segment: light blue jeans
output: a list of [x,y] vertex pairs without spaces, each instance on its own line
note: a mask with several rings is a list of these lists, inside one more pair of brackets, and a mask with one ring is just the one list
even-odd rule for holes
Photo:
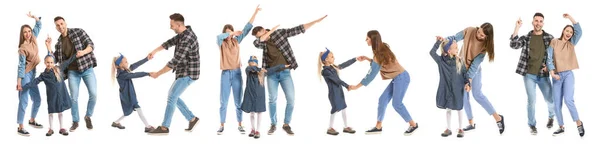
[[396,112],[399,113],[402,118],[407,122],[411,121],[412,119],[407,109],[403,103],[403,99],[410,83],[410,76],[408,72],[404,70],[404,72],[395,77],[388,85],[384,91],[379,98],[378,106],[377,111],[377,121],[382,122],[384,118],[386,109],[389,103],[393,99],[392,105]]
[[467,115],[468,120],[472,120],[473,118],[472,109],[470,104],[469,95],[472,92],[472,95],[476,102],[480,104],[489,115],[491,115],[496,112],[496,111],[493,106],[484,94],[483,95],[482,88],[482,72],[481,68],[479,68],[477,73],[472,79],[471,88],[472,86],[472,91],[467,93],[464,95],[463,102],[464,102],[463,106]]
[[549,115],[548,118],[553,118],[554,116],[554,105],[552,95],[552,91],[549,77],[543,77],[531,74],[526,74],[523,79],[524,79],[525,88],[527,93],[527,105],[528,121],[528,125],[531,126],[536,126],[535,112],[536,94],[536,90],[535,86],[537,85],[540,89],[547,105],[548,107],[548,111]]
[[176,79],[169,90],[167,103],[164,118],[162,124],[162,126],[169,128],[171,123],[171,122],[175,109],[176,106],[188,121],[190,121],[195,117],[194,115],[189,109],[184,102],[180,97],[181,95],[195,80],[193,80],[188,76]]
[[85,116],[90,117],[93,115],[94,109],[96,104],[97,90],[97,80],[93,68],[90,68],[82,72],[71,70],[68,71],[68,83],[71,96],[72,100],[72,106],[71,110],[72,118],[73,122],[80,122],[79,113],[79,107],[78,103],[79,91],[79,86],[82,79],[87,88],[89,97],[86,114]]
[[577,110],[577,109],[574,103],[574,80],[575,80],[573,72],[569,70],[569,71],[560,72],[557,74],[561,77],[560,78],[559,80],[552,79],[553,87],[553,95],[555,107],[555,111],[557,119],[559,126],[563,126],[564,124],[562,112],[563,99],[569,111],[573,121],[577,121],[579,120],[579,116]]
[[288,69],[282,71],[274,73],[274,74],[267,76],[267,81],[269,97],[268,103],[269,105],[269,112],[272,126],[277,124],[277,114],[276,105],[278,94],[278,88],[280,83],[285,95],[285,97],[287,102],[285,112],[284,124],[288,124],[291,122],[291,118],[294,107],[295,96],[295,92],[294,85],[290,70]]
[[[25,111],[27,107],[29,98],[30,96],[33,103],[31,114],[31,118],[36,118],[36,116],[39,110],[41,104],[41,100],[40,93],[38,87],[39,86],[33,86],[33,87],[25,89],[21,89],[23,90],[19,92],[19,101],[17,119],[17,123],[19,124],[23,124],[24,119]],[[30,82],[35,78],[36,70],[34,69],[28,73],[27,72],[21,80],[21,85],[23,86]]]
[[227,107],[229,100],[230,92],[233,91],[234,105],[235,103],[236,111],[237,121],[242,123],[242,112],[241,108],[242,100],[242,84],[243,86],[241,70],[238,68],[239,69],[231,70],[223,70],[221,75],[220,98],[220,121],[221,123],[225,123],[226,119]]

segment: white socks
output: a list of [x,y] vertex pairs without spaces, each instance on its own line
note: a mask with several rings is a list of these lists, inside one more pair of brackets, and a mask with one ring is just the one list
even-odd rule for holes
[[250,114],[251,128],[251,130],[255,130],[255,113],[253,112],[251,113]]
[[262,112],[258,112],[260,113],[257,113],[257,118],[256,125],[257,127],[256,126],[256,131],[259,131],[260,127],[261,116]]
[[49,129],[51,129],[52,131],[53,127],[53,114],[49,114]]
[[[448,108],[446,113],[447,123],[447,129],[450,130],[451,130],[451,110],[449,109]],[[463,127],[462,123],[463,119],[463,115],[461,110],[458,110],[457,112],[458,114],[459,128],[462,128]]]
[[[344,128],[347,128],[348,127],[347,120],[346,109],[345,109],[341,110],[341,111],[344,124]],[[329,127],[332,128],[333,128],[335,116],[336,113],[339,113],[337,112],[332,114],[331,113],[330,119],[330,123]]]
[[[135,110],[138,114],[141,120],[144,124],[146,128],[148,128],[152,126],[150,125],[149,125],[143,113],[141,108],[135,108]],[[117,123],[121,123],[119,122],[121,121],[127,116],[122,116],[115,121],[113,122]]]
[[59,125],[61,129],[64,128],[63,125],[63,114],[62,113],[58,113]]
[[[252,130],[259,131],[260,127],[261,115],[262,112],[257,113],[253,112],[251,112],[250,115],[251,126]],[[255,116],[256,114],[256,118]]]

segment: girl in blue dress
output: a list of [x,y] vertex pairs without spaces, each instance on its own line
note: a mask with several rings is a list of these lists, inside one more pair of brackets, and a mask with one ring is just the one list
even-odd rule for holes
[[120,99],[122,109],[124,115],[120,117],[120,118],[113,122],[111,126],[120,129],[126,129],[120,122],[122,120],[127,116],[128,116],[134,111],[136,111],[141,119],[145,126],[144,132],[149,132],[155,128],[149,125],[138,103],[136,94],[132,79],[137,78],[145,77],[151,74],[147,72],[131,72],[149,60],[147,57],[133,64],[129,65],[127,59],[122,55],[113,59],[113,68],[112,73],[113,83],[116,79],[119,85]]
[[[246,85],[243,101],[241,106],[241,110],[247,113],[250,113],[251,127],[251,131],[248,137],[252,137],[256,139],[260,138],[259,127],[260,127],[261,113],[266,112],[266,106],[265,93],[264,80],[265,74],[270,75],[276,72],[277,70],[289,67],[289,65],[279,65],[265,69],[258,67],[258,60],[256,56],[250,56],[250,58],[248,61],[248,65],[245,70],[247,76]],[[255,121],[255,115],[257,115],[257,119]]]
[[357,61],[357,58],[353,58],[341,64],[337,65],[334,64],[335,59],[333,53],[332,54],[328,48],[325,52],[321,52],[319,56],[319,63],[318,69],[320,76],[322,76],[327,84],[328,88],[328,97],[332,108],[330,112],[331,113],[330,120],[330,125],[327,131],[327,134],[332,135],[338,135],[339,133],[333,127],[334,120],[335,114],[341,111],[344,124],[343,132],[353,134],[357,132],[347,125],[346,109],[347,107],[345,100],[345,96],[343,90],[344,88],[348,89],[348,84],[339,78],[338,71],[347,67],[351,65]]

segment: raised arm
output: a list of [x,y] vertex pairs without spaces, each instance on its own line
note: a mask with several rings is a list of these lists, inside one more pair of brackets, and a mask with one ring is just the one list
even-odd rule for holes
[[[326,15],[318,19],[305,24],[301,25],[303,27],[302,32],[303,34],[304,32],[304,31],[309,29],[310,28],[315,24],[320,22],[328,16],[329,15]],[[294,33],[295,35],[290,35],[287,37],[291,37],[296,35],[299,34],[301,33]]]
[[34,28],[33,27],[32,32],[35,38],[37,38],[41,29],[42,25],[41,20],[40,22],[41,17],[37,17],[37,16],[31,14],[31,12],[30,12],[26,15],[29,17],[35,19],[35,23],[36,21]]
[[146,58],[143,59],[130,65],[129,69],[132,71],[133,71],[138,68],[138,67],[142,65],[148,61],[150,60],[146,57]]
[[526,43],[527,39],[527,37],[525,36],[518,36],[518,32],[522,24],[522,20],[519,18],[516,23],[516,25],[513,34],[511,35],[510,42],[510,47],[513,49],[519,49],[524,47]]
[[[278,25],[277,25],[271,29],[267,33],[262,35],[259,39],[260,41],[258,42],[263,42],[267,40],[268,40],[269,37],[270,39],[271,34],[275,33],[276,32],[282,33],[280,32],[283,30],[278,30],[276,29],[280,26]],[[283,35],[285,34],[280,34]]]
[[240,43],[241,43],[244,38],[248,35],[253,27],[252,23],[248,22],[250,23],[247,23],[242,31],[242,32],[243,33],[236,37],[236,38],[239,44]]
[[577,44],[580,39],[582,35],[582,30],[580,25],[571,15],[567,14],[563,14],[563,18],[564,17],[570,20],[573,25],[573,31],[574,29],[573,35],[570,40],[573,45],[577,45]]
[[364,86],[366,86],[372,82],[379,72],[381,68],[381,66],[373,60],[371,60],[371,64],[370,69],[367,75],[361,80],[360,84]]
[[433,47],[430,51],[429,53],[432,58],[433,58],[435,62],[439,64],[440,60],[441,62],[441,58],[437,53],[438,48],[439,50],[440,45],[442,42],[438,40],[438,42],[437,40]]
[[354,58],[350,59],[345,62],[338,65],[339,70],[340,69],[343,69],[350,66],[350,65],[354,64],[357,60],[357,58]]
[[445,39],[452,39],[456,41],[457,42],[464,40],[464,34],[466,29],[472,28],[474,27],[469,27],[464,30],[462,30],[458,32],[454,35],[446,37]]
[[340,79],[339,76],[338,76],[334,74],[330,71],[329,70],[325,70],[321,72],[322,76],[326,79],[327,79],[331,80],[334,84],[338,85],[342,85],[343,87],[348,88],[348,84]]

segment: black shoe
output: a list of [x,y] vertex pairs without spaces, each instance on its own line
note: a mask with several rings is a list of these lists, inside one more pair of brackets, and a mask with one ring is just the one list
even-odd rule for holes
[[564,132],[564,127],[562,127],[558,129],[553,133],[553,137],[554,136],[562,135]]
[[552,128],[553,126],[553,122],[554,122],[553,118],[549,118],[551,119],[548,119],[547,125],[546,125],[548,129]]
[[27,122],[29,123],[29,125],[35,128],[41,129],[42,127],[43,129],[43,125],[40,124],[35,121],[32,122],[32,121]]
[[499,115],[501,118],[501,120],[497,122],[497,125],[499,129],[499,133],[502,134],[503,134],[503,133],[505,129],[505,120],[503,115]]
[[366,131],[366,134],[380,134],[382,132],[382,128],[379,129],[375,127],[371,128],[371,129]]
[[463,138],[464,136],[464,130],[459,130],[457,136],[457,138]]
[[582,121],[580,126],[577,126],[578,132],[579,130],[579,134],[582,138],[584,136],[585,132],[584,125],[583,127],[583,123]]
[[418,129],[418,123],[414,125],[417,125],[413,127],[414,126],[409,126],[409,127],[404,133],[405,136],[409,136],[413,134],[414,131]]
[[468,131],[476,129],[476,124],[472,124],[474,125],[468,125],[467,127],[463,128],[463,131]]
[[276,130],[276,125],[273,125],[273,123],[270,127],[270,129],[269,129],[267,134],[270,135],[272,135]]
[[18,134],[24,136],[30,136],[30,133],[24,129],[22,128],[18,128]]
[[538,131],[537,133],[537,128],[534,126],[530,126],[530,131],[531,135],[537,135]]
[[446,129],[441,135],[443,137],[447,137],[453,134],[452,133],[450,130]]
[[119,129],[124,129],[126,128],[119,123],[113,122],[111,126]]

